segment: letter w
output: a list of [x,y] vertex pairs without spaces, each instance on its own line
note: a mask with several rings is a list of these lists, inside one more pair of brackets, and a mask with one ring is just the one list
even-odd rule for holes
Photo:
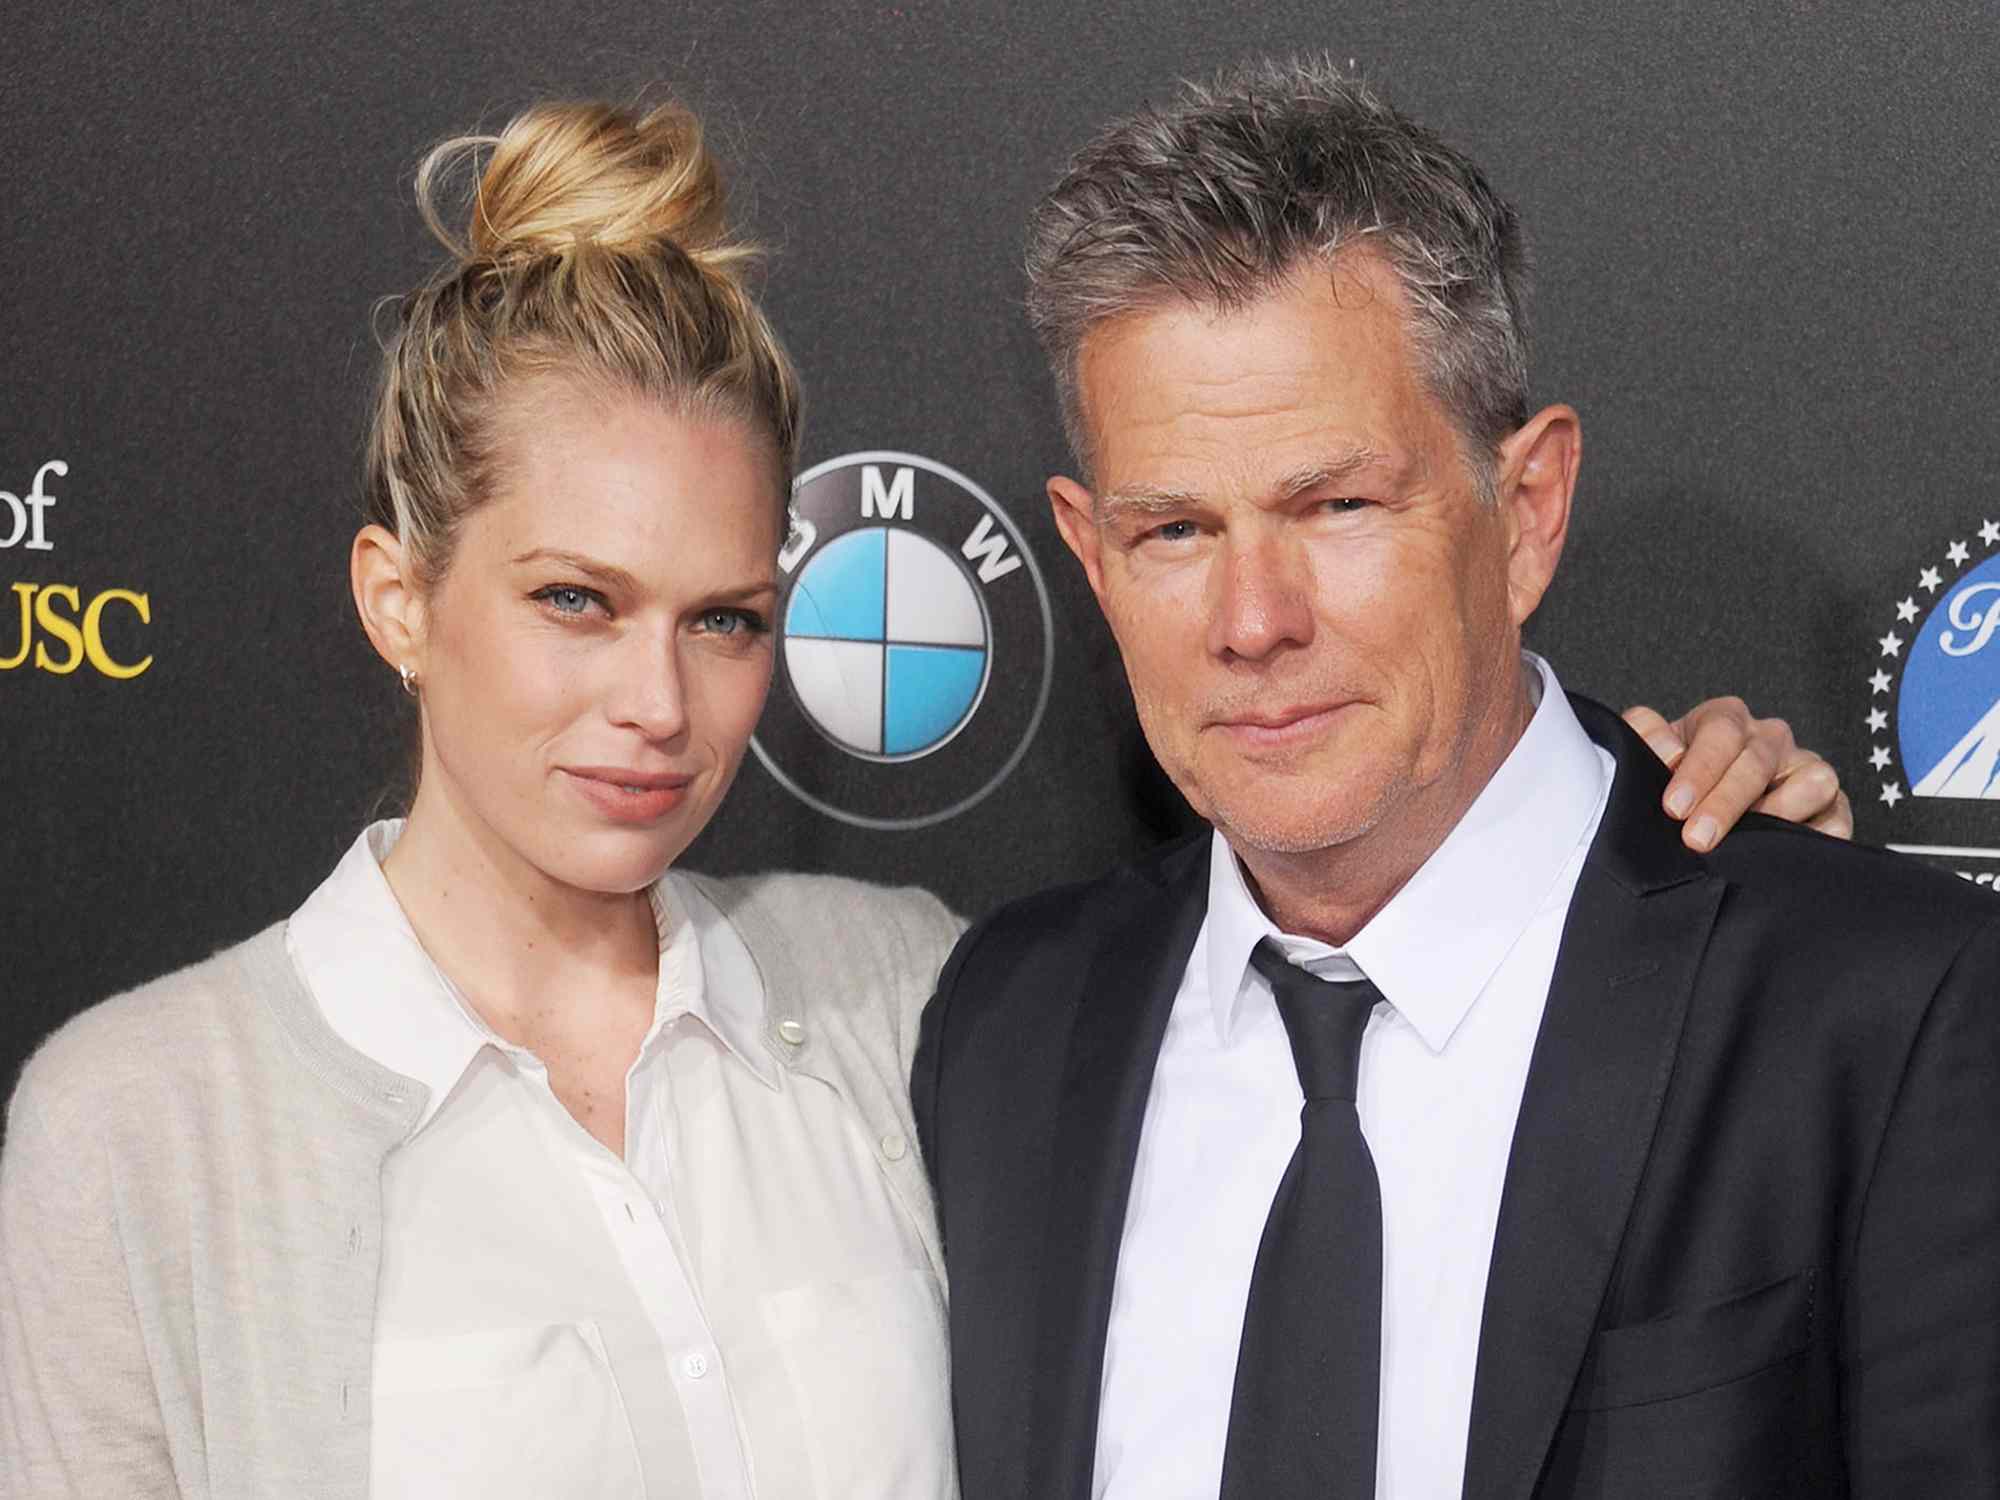
[[962,555],[969,561],[975,562],[980,580],[989,584],[1021,567],[1022,558],[1008,554],[1006,537],[994,531],[991,514],[982,515],[977,526],[961,547]]
[[913,470],[908,467],[899,467],[890,486],[885,491],[880,467],[866,464],[863,474],[862,514],[864,518],[873,515],[886,520],[899,517],[906,521],[913,519]]

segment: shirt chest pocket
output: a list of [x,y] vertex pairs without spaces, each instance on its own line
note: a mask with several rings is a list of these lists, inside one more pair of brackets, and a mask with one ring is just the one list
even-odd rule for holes
[[850,1280],[805,1284],[763,1296],[762,1319],[778,1350],[799,1412],[816,1495],[828,1500],[862,1496],[893,1496],[903,1500],[954,1496],[946,1337],[941,1293],[926,1270],[913,1269]]
[[552,1495],[637,1497],[644,1493],[638,1455],[620,1393],[596,1323],[585,1321],[378,1340],[374,1351],[371,1444],[371,1495],[378,1497],[475,1497],[480,1500]]

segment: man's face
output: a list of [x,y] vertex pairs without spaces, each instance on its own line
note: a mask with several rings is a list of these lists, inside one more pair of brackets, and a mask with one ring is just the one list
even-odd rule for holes
[[1078,378],[1096,450],[1095,494],[1063,478],[1050,482],[1059,525],[1083,564],[1121,649],[1142,725],[1155,756],[1189,801],[1241,851],[1299,854],[1368,840],[1388,852],[1409,841],[1429,850],[1469,804],[1525,724],[1518,626],[1539,599],[1554,557],[1520,545],[1512,453],[1502,452],[1498,505],[1481,500],[1450,418],[1417,377],[1400,288],[1373,252],[1348,252],[1331,268],[1312,263],[1255,304],[1228,313],[1178,302],[1108,322],[1083,343]]

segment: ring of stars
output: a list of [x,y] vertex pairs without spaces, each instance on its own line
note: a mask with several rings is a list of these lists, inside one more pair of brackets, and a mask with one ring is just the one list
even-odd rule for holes
[[[1928,602],[1920,602],[1915,591],[1920,588],[1925,595],[1935,596],[1944,583],[1943,569],[1928,566],[1920,571],[1914,589],[1896,603],[1896,625],[1914,625]],[[1899,659],[1902,648],[1914,639],[1915,631],[1907,638],[1893,627],[1878,639],[1878,659]],[[1869,765],[1877,773],[1894,769],[1894,753],[1888,745],[1871,741]],[[1971,560],[1972,544],[1965,540],[1953,540],[1946,550],[1946,563],[1954,572]],[[1888,694],[1895,682],[1890,672],[1879,665],[1869,678],[1870,699]],[[1892,808],[1908,794],[1895,778],[1879,782],[1879,801]],[[1870,737],[1887,733],[1889,721],[1888,711],[1872,705],[1865,720]],[[2000,523],[1986,518],[1977,532],[1979,544],[1988,550],[2000,545]]]

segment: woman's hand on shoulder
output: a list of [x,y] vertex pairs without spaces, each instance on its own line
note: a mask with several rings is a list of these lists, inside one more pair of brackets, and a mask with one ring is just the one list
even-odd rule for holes
[[1825,758],[1796,743],[1790,726],[1783,718],[1756,718],[1740,697],[1706,699],[1671,723],[1651,707],[1633,706],[1623,717],[1674,772],[1662,801],[1668,814],[1684,823],[1683,840],[1690,848],[1704,852],[1714,847],[1748,810],[1806,825],[1841,839],[1853,836],[1853,811],[1835,770]]

